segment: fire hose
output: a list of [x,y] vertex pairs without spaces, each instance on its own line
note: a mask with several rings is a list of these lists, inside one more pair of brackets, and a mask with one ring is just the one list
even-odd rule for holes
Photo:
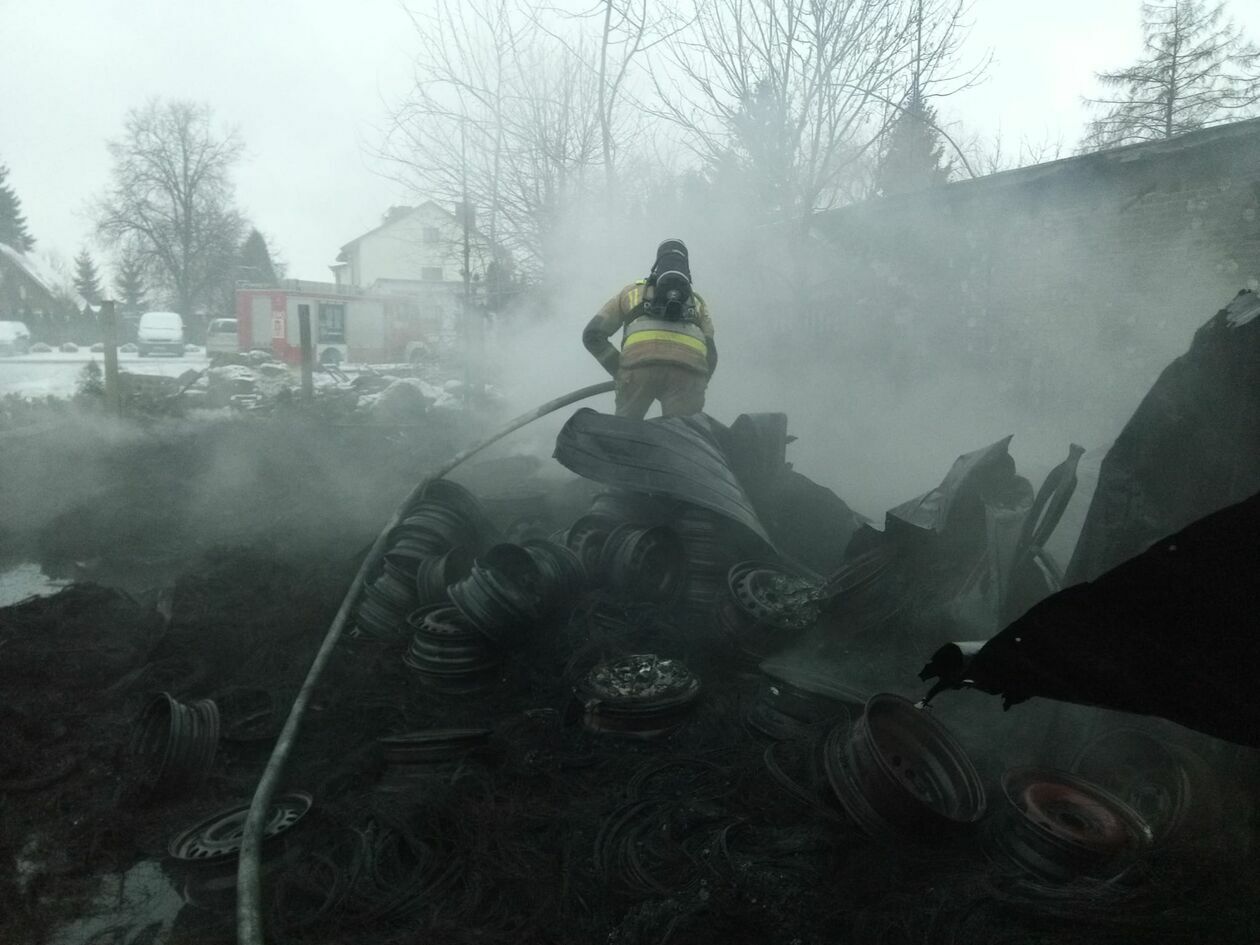
[[366,577],[381,558],[388,535],[400,522],[405,512],[423,493],[431,481],[445,476],[467,459],[520,428],[552,412],[594,396],[613,391],[615,382],[608,381],[577,390],[548,402],[513,420],[497,432],[459,453],[419,483],[403,501],[370,547],[334,617],[291,708],[254,793],[243,829],[237,876],[237,945],[263,945],[261,898],[260,857],[264,827],[273,796],[278,786],[291,749],[297,737],[307,705],[340,637],[354,604],[362,590]]

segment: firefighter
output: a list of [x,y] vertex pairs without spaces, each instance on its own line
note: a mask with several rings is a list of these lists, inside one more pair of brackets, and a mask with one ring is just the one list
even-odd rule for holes
[[[587,325],[583,333],[584,346],[616,380],[616,415],[643,419],[654,401],[660,401],[663,416],[688,415],[703,410],[707,385],[718,361],[713,326],[703,299],[692,290],[687,248],[681,240],[671,239],[660,243],[649,277],[627,286],[607,302]],[[608,339],[619,330],[623,332],[620,352]]]

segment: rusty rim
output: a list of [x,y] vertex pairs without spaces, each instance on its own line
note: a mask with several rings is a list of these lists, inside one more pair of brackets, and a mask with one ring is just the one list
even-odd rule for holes
[[1106,878],[1117,876],[1151,843],[1151,829],[1134,810],[1110,792],[1075,775],[1046,768],[1027,767],[1010,770],[1000,780],[1005,801],[1003,816],[995,819],[989,835],[991,855],[1044,880],[1066,881],[1079,876]]
[[872,697],[850,731],[843,723],[830,730],[822,745],[824,766],[833,790],[854,821],[871,836],[883,838],[891,836],[927,842],[959,834],[973,827],[985,815],[986,795],[976,768],[959,744],[939,722],[907,700],[894,694],[884,693]]

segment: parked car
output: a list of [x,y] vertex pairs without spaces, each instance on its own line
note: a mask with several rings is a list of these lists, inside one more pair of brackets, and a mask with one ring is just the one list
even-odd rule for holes
[[157,351],[164,351],[177,355],[183,355],[185,342],[184,324],[179,313],[154,311],[144,313],[141,317],[137,331],[137,341],[140,358]]
[[0,320],[0,356],[10,356],[14,354],[25,354],[30,349],[30,333],[25,323],[18,321],[6,321]]
[[219,354],[234,354],[239,352],[238,333],[238,324],[236,318],[217,318],[210,321],[207,330],[205,349],[207,356],[213,356]]

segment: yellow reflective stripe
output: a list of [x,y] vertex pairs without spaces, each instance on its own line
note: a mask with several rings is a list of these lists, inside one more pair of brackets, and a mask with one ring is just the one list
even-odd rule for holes
[[627,299],[630,308],[632,309],[637,306],[643,294],[643,289],[636,287],[629,291]]
[[631,333],[623,343],[623,350],[635,344],[652,341],[663,341],[685,345],[707,355],[707,346],[704,341],[685,334],[663,330],[647,330]]

